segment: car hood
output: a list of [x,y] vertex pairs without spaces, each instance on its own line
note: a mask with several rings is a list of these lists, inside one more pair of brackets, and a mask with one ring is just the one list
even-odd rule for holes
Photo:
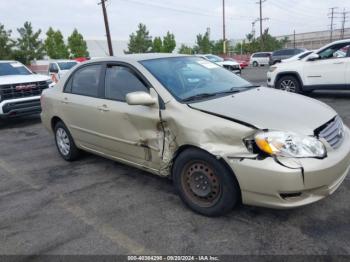
[[51,79],[48,76],[44,75],[34,74],[30,74],[32,75],[14,75],[0,76],[0,85],[14,84],[23,83],[37,82],[42,81],[46,81]]
[[188,104],[191,107],[221,117],[261,129],[277,130],[293,132],[306,135],[313,135],[315,130],[336,116],[337,113],[331,108],[325,104],[316,100],[300,95],[263,87],[260,87],[243,92],[210,100]]

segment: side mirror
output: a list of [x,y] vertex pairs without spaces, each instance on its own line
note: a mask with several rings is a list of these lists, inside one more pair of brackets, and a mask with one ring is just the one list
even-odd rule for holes
[[307,57],[307,61],[314,61],[320,58],[320,56],[319,55],[315,53],[312,53]]
[[149,106],[153,105],[157,103],[157,99],[151,96],[149,93],[141,91],[136,92],[128,93],[126,96],[126,100],[129,105],[140,105]]

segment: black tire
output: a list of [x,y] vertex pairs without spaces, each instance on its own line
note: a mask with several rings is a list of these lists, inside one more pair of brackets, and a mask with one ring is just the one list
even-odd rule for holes
[[[194,211],[200,214],[211,217],[224,215],[232,210],[240,200],[240,190],[236,179],[231,171],[223,164],[213,156],[203,151],[195,149],[188,149],[180,154],[175,161],[173,168],[173,181],[179,195],[186,205]],[[209,187],[204,190],[205,186]],[[204,179],[201,178],[202,175]]]
[[[59,121],[55,126],[54,129],[55,141],[57,149],[62,158],[67,161],[73,161],[77,159],[80,155],[80,151],[76,146],[74,141],[68,129],[63,122]],[[64,132],[69,143],[68,151],[66,153],[59,144],[60,144],[59,137],[60,136],[59,132]]]
[[295,93],[302,93],[301,83],[299,81],[296,76],[291,75],[287,75],[282,77],[277,81],[276,88],[281,90],[290,92]]
[[254,61],[253,63],[253,67],[258,67],[259,65],[257,61]]

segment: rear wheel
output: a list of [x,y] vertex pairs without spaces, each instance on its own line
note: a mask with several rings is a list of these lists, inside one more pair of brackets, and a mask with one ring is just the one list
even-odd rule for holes
[[276,88],[285,91],[295,93],[301,93],[301,85],[299,81],[296,77],[291,75],[287,75],[280,78],[277,83]]
[[73,161],[77,159],[79,157],[80,153],[79,149],[77,148],[71,135],[69,131],[62,121],[61,123],[61,121],[56,124],[54,129],[55,133],[55,140],[58,151],[61,156],[61,157],[67,161]]
[[237,203],[240,195],[240,190],[237,182],[233,174],[221,163],[213,156],[203,151],[194,149],[190,149],[185,151],[179,155],[174,164],[173,173],[174,183],[181,198],[185,203],[189,207],[196,212],[206,216],[219,216],[230,212]]

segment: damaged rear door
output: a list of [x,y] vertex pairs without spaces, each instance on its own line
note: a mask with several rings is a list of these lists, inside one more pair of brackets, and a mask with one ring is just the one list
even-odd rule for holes
[[126,94],[138,91],[151,92],[150,86],[142,76],[142,75],[127,64],[123,63],[113,63],[111,64],[106,64],[105,72],[104,93],[104,102],[100,105],[101,117],[98,123],[101,123],[101,132],[103,135],[101,147],[106,154],[122,160],[147,167],[155,171],[159,171],[162,149],[162,142],[163,132],[160,124],[159,105],[148,106],[136,105],[128,105],[126,101]]

